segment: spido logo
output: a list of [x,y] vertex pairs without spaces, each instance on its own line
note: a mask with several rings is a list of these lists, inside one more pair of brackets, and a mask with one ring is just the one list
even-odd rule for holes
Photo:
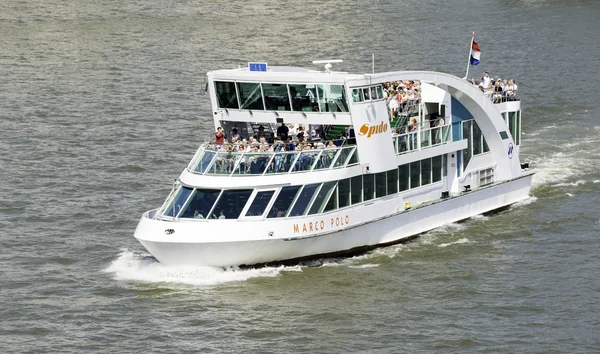
[[388,124],[382,121],[379,125],[374,125],[364,124],[360,127],[359,131],[359,135],[363,136],[364,134],[368,138],[369,138],[373,135],[382,133],[387,131],[388,127]]

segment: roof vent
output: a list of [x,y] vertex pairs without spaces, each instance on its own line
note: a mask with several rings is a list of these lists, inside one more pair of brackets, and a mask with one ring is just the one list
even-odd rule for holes
[[333,63],[341,63],[344,61],[340,59],[332,59],[330,60],[322,60],[312,61],[313,64],[325,64],[324,68],[327,73],[331,72],[332,64]]

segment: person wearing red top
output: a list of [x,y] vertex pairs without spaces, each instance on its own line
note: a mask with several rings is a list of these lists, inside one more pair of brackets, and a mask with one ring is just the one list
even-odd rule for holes
[[224,144],[224,132],[222,127],[218,127],[216,132],[215,135],[216,138],[215,143],[220,146]]

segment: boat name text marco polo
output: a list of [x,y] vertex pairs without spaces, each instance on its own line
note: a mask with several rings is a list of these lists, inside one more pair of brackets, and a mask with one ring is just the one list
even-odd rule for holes
[[334,217],[327,219],[317,219],[314,221],[307,222],[300,224],[294,224],[293,229],[294,233],[302,233],[316,231],[321,231],[326,229],[331,230],[335,229],[349,224],[349,215],[344,215],[346,216]]

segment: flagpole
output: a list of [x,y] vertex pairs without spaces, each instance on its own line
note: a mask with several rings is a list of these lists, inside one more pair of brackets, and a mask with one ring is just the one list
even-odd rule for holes
[[472,34],[472,39],[469,48],[469,56],[468,56],[466,72],[464,79],[468,80],[468,75],[470,64],[470,60],[472,52],[472,50],[474,39],[474,35],[475,31],[473,31]]

